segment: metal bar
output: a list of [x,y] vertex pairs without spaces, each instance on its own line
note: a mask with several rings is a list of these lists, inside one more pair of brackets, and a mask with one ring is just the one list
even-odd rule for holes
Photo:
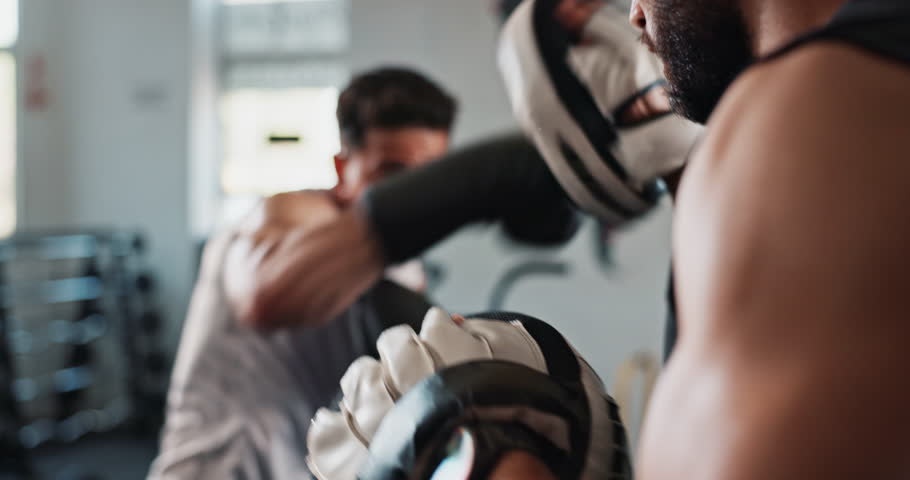
[[96,300],[102,297],[103,287],[101,280],[97,277],[74,277],[63,279],[46,281],[29,285],[5,286],[0,285],[0,308],[7,308],[24,305],[38,305]]

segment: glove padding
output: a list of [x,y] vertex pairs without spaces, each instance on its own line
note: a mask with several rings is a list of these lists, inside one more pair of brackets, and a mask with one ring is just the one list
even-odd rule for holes
[[622,125],[617,119],[635,100],[662,83],[660,62],[637,40],[637,34],[622,14],[607,5],[595,14],[584,30],[583,37],[594,42],[588,45],[573,45],[571,36],[555,20],[554,11],[560,0],[526,0],[517,8],[503,28],[498,56],[499,64],[516,118],[524,131],[531,139],[564,189],[579,206],[611,224],[618,225],[650,211],[664,189],[659,178],[683,166],[702,127],[675,115],[664,115],[631,125]]
[[[408,326],[393,327],[382,334],[377,343],[380,359],[362,358],[353,363],[341,382],[343,397],[338,411],[323,409],[316,414],[308,434],[308,464],[313,475],[320,480],[429,478],[436,466],[440,449],[459,428],[472,429],[486,439],[475,463],[475,473],[494,467],[499,455],[511,450],[531,450],[562,479],[628,479],[630,470],[624,431],[615,405],[605,393],[601,381],[558,332],[544,322],[517,314],[486,314],[457,325],[447,313],[433,308],[426,316],[419,336]],[[517,427],[528,431],[528,435],[510,445],[508,431]]]

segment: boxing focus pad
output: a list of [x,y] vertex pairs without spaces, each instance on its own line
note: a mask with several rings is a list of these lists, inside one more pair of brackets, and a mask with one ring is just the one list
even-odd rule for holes
[[701,130],[699,126],[676,115],[666,114],[628,125],[617,121],[636,100],[663,83],[660,62],[641,42],[625,16],[607,5],[595,13],[581,35],[588,43],[576,44],[571,33],[557,23],[554,12],[560,0],[525,0],[510,16],[501,33],[498,62],[516,119],[534,144],[563,188],[580,207],[612,224],[619,224],[647,213],[665,190],[661,177],[682,167]]
[[616,406],[593,371],[556,330],[543,322],[523,315],[507,313],[484,314],[457,324],[447,313],[435,308],[426,315],[419,335],[408,326],[393,327],[382,334],[377,343],[380,359],[362,358],[353,363],[341,381],[343,397],[337,410],[321,409],[314,418],[308,434],[308,464],[313,475],[320,480],[441,479],[485,479],[506,452],[522,450],[538,458],[560,479],[631,479],[625,432]]

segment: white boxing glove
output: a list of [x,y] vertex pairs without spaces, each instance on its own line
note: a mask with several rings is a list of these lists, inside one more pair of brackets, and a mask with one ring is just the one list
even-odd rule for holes
[[623,14],[607,5],[595,13],[585,28],[582,36],[591,43],[575,45],[553,14],[560,0],[526,0],[512,14],[502,30],[498,59],[515,117],[525,133],[531,139],[566,192],[579,206],[609,223],[617,225],[650,211],[663,191],[661,177],[682,167],[703,127],[676,115],[666,114],[630,125],[622,125],[616,119],[634,101],[663,83],[660,62],[638,39],[638,35]]
[[516,449],[539,451],[559,478],[624,479],[629,473],[628,454],[616,406],[604,391],[600,380],[557,331],[545,323],[519,314],[487,314],[466,320],[460,325],[439,308],[428,311],[419,335],[408,326],[395,326],[382,334],[377,343],[380,360],[364,357],[353,363],[341,381],[343,397],[337,410],[321,409],[314,418],[308,434],[308,464],[313,475],[320,480],[339,480],[401,478],[429,478],[440,462],[447,440],[457,435],[472,437],[472,462],[464,467],[474,474],[492,468],[502,453]]

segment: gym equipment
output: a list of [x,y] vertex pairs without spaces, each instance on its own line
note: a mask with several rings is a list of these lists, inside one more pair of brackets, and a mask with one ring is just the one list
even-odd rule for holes
[[[109,229],[18,233],[0,242],[0,408],[0,454],[0,474],[29,472],[27,451],[49,442],[70,443],[92,432],[145,427],[156,410],[146,410],[152,398],[156,404],[163,404],[169,365],[162,348],[160,336],[164,320],[156,309],[154,276],[144,269],[142,255],[148,245],[142,234]],[[13,452],[20,465],[6,466],[6,452]]]

